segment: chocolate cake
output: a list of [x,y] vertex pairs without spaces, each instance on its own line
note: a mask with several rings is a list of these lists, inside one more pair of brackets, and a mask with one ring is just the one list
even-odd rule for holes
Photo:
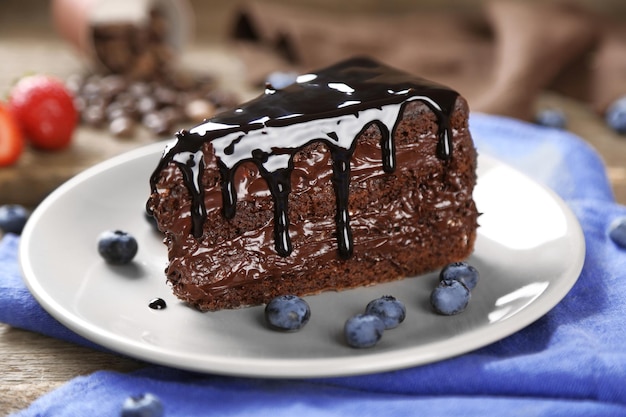
[[203,311],[261,304],[280,294],[306,295],[386,282],[424,273],[469,256],[473,249],[478,214],[471,195],[476,181],[476,152],[468,127],[468,107],[466,101],[453,90],[388,67],[366,58],[354,58],[321,70],[299,76],[294,84],[279,90],[267,84],[265,94],[188,130],[181,131],[166,149],[151,178],[152,193],[146,206],[165,235],[169,258],[166,275],[177,297]]

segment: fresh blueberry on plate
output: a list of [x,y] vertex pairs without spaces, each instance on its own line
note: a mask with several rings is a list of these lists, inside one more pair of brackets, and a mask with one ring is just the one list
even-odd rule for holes
[[108,263],[120,265],[129,263],[135,256],[138,250],[138,244],[135,238],[129,233],[119,230],[113,231],[104,231],[98,238],[98,252]]
[[542,109],[536,113],[535,118],[535,122],[540,125],[560,129],[565,129],[567,122],[564,112],[558,109]]
[[20,205],[14,204],[8,204],[6,205],[0,206],[0,229],[5,233],[11,233],[20,235],[28,219],[30,213],[27,209]]
[[432,292],[430,298],[431,305],[436,312],[443,315],[453,315],[458,314],[465,310],[469,302],[471,296],[470,291],[462,282],[454,280],[448,281],[440,281],[437,287]]
[[270,85],[273,88],[279,90],[284,88],[296,82],[298,74],[294,72],[286,72],[276,71],[269,74],[266,79],[266,84]]
[[626,134],[626,95],[614,101],[607,109],[605,115],[605,119],[606,123],[609,127],[615,131],[620,134]]
[[447,281],[454,280],[462,282],[471,292],[476,286],[479,279],[479,273],[477,269],[466,262],[455,262],[445,266],[441,271],[439,277],[440,281]]
[[391,329],[396,327],[403,322],[406,316],[406,309],[403,303],[390,295],[386,295],[377,299],[370,301],[366,307],[365,312],[367,314],[372,314],[378,316],[383,322],[385,326],[385,329]]
[[347,344],[352,347],[357,348],[366,348],[374,346],[381,338],[385,329],[385,325],[382,319],[376,315],[370,314],[357,314],[347,320],[344,326],[344,333]]
[[141,395],[128,397],[123,404],[121,415],[123,417],[161,417],[164,415],[164,411],[162,403],[158,397],[150,393],[146,393]]
[[609,232],[609,236],[614,243],[620,247],[626,249],[626,217],[617,220],[610,225]]
[[300,329],[307,324],[310,318],[311,312],[309,305],[305,300],[295,295],[282,295],[274,298],[266,305],[264,313],[267,323],[274,329],[286,331],[295,331]]

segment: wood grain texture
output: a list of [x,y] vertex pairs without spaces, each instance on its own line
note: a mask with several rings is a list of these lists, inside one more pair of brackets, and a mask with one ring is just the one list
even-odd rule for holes
[[26,407],[38,397],[58,387],[70,379],[82,375],[87,375],[99,370],[111,370],[121,372],[130,372],[146,365],[142,362],[125,357],[97,351],[23,330],[17,329],[4,324],[0,324],[0,350],[2,369],[0,376],[0,415],[5,415],[19,410]]

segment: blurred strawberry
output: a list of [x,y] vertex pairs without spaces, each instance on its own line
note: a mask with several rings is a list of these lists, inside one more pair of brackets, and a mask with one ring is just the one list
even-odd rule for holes
[[33,75],[20,79],[10,92],[9,103],[11,110],[15,115],[27,139],[37,148],[48,150],[62,149],[68,146],[78,121],[78,114],[73,101],[73,97],[61,80],[47,75]]
[[9,110],[7,106],[0,102],[0,166],[7,166],[11,165],[17,161],[23,150],[24,146],[24,142],[22,134],[18,124],[13,115]]

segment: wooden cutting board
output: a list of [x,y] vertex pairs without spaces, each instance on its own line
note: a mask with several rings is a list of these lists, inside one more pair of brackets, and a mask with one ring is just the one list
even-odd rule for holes
[[120,140],[113,137],[104,131],[85,128],[80,128],[75,133],[72,145],[69,149],[59,152],[47,152],[27,149],[15,166],[7,168],[0,168],[0,204],[17,203],[32,207],[38,204],[44,197],[61,184],[76,174],[97,163],[124,152],[155,141],[147,131],[142,131],[135,137],[129,140]]

